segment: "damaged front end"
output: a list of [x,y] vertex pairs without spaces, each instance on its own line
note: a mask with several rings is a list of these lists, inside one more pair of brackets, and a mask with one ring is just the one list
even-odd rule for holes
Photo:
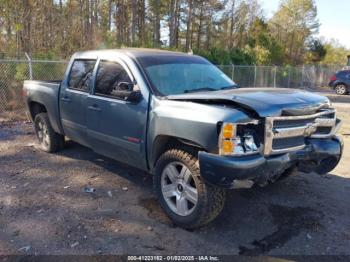
[[[199,152],[199,160],[202,177],[208,182],[226,188],[248,188],[255,184],[263,186],[269,182],[273,182],[279,178],[290,174],[297,170],[304,172],[315,172],[319,174],[324,174],[329,172],[335,168],[342,156],[343,144],[342,139],[335,135],[341,124],[340,120],[336,118],[335,110],[330,108],[322,108],[308,115],[295,115],[285,114],[281,116],[267,117],[262,121],[255,122],[256,132],[241,132],[240,137],[235,133],[230,136],[222,129],[219,140],[219,154],[213,154],[205,152]],[[244,144],[244,138],[254,133],[254,140],[257,146],[248,152]],[[239,144],[243,144],[243,151],[236,149]],[[233,140],[231,148],[226,140]],[[255,125],[249,124],[250,129]],[[237,125],[237,132],[239,132],[239,125]],[[240,125],[244,130],[244,125]],[[221,141],[223,136],[225,140]],[[237,140],[242,143],[236,143]]]
[[338,163],[342,153],[343,143],[336,135],[341,125],[341,121],[336,118],[336,109],[328,108],[326,109],[320,109],[309,115],[286,116],[274,117],[267,117],[265,121],[264,155],[267,156],[293,152],[299,153],[298,160],[298,166],[301,171],[308,172],[315,172],[321,174],[331,171]]

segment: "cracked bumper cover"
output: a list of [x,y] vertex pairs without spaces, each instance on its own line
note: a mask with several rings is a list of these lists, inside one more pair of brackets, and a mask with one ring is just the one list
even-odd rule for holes
[[321,174],[328,173],[336,167],[342,155],[343,147],[343,142],[339,136],[334,136],[328,139],[309,139],[304,149],[273,156],[265,157],[259,154],[240,157],[228,156],[224,156],[208,153],[203,151],[199,152],[199,160],[201,175],[208,183],[227,188],[234,188],[234,180],[251,180],[255,183],[262,184],[273,180],[281,175],[289,168],[293,166],[297,166],[299,171],[306,172],[315,172]]

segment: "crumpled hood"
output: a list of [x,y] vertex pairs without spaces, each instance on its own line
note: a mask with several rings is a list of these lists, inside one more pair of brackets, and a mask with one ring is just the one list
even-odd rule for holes
[[329,108],[329,101],[326,97],[313,93],[295,89],[275,88],[238,88],[236,89],[206,92],[198,92],[168,96],[167,98],[171,100],[181,100],[197,102],[207,102],[232,103],[238,106],[255,111],[260,117],[287,115],[302,115],[311,114],[321,108]]

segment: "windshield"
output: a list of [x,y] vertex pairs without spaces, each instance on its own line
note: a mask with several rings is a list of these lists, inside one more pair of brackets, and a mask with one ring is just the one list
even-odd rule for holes
[[196,56],[192,56],[166,55],[168,56],[144,57],[138,58],[152,84],[155,89],[162,95],[173,95],[187,93],[191,92],[212,91],[236,87],[235,83],[215,66],[203,58]]

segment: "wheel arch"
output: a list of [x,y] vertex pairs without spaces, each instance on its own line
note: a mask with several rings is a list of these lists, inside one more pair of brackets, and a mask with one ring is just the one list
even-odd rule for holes
[[36,99],[34,100],[29,100],[27,103],[27,108],[29,115],[29,116],[33,122],[34,122],[36,115],[40,113],[47,113],[50,123],[55,132],[64,135],[64,132],[61,125],[58,111],[58,107],[57,109],[54,104],[47,103],[43,103],[40,99]]
[[47,109],[46,109],[45,105],[44,105],[41,103],[35,101],[31,101],[29,104],[29,110],[31,119],[34,120],[36,115],[40,113],[47,113]]
[[169,149],[178,146],[186,147],[190,148],[195,149],[198,151],[206,151],[204,147],[201,145],[193,141],[186,139],[168,135],[159,135],[154,139],[151,153],[150,164],[150,169],[153,170],[156,163],[158,159],[161,155],[163,153]]
[[339,85],[345,85],[347,87],[349,86],[344,82],[337,82],[335,85],[335,87]]

